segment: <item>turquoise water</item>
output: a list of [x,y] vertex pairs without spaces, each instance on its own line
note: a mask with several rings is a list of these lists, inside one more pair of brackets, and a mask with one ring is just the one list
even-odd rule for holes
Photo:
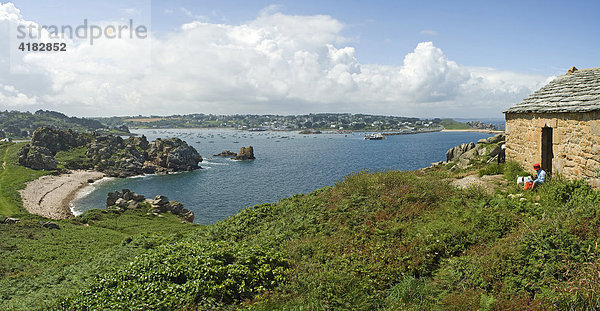
[[[73,202],[73,208],[77,213],[93,208],[104,208],[107,192],[126,188],[153,198],[157,194],[165,195],[171,200],[178,200],[195,213],[195,222],[203,224],[214,223],[236,213],[242,208],[266,202],[275,202],[282,198],[299,193],[307,193],[326,185],[332,185],[347,175],[362,170],[380,171],[391,170],[411,170],[427,167],[430,163],[445,160],[445,153],[451,147],[467,142],[473,142],[491,135],[474,132],[441,132],[392,136],[380,141],[363,140],[364,133],[304,135],[293,132],[246,132],[231,130],[205,129],[170,129],[166,130],[134,130],[138,134],[145,134],[149,141],[159,137],[179,137],[197,149],[204,159],[201,170],[170,175],[156,175],[104,181],[91,187],[86,195]],[[256,160],[244,162],[211,156],[224,150],[239,151],[241,146],[254,146]]]

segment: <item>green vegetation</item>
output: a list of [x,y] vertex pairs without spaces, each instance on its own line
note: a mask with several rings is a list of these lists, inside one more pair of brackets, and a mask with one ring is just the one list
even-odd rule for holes
[[175,215],[166,214],[162,217],[157,217],[144,210],[129,210],[123,213],[104,210],[93,210],[81,216],[68,220],[53,220],[61,229],[47,229],[38,222],[43,218],[31,215],[14,224],[0,224],[0,249],[2,253],[0,266],[0,310],[16,310],[55,309],[59,297],[72,295],[89,284],[99,273],[107,273],[119,267],[128,265],[130,261],[156,247],[176,241],[186,232],[203,230],[202,226],[185,224]]
[[[594,272],[598,267],[596,242],[600,237],[600,212],[594,211],[600,202],[600,194],[581,181],[555,180],[532,192],[524,192],[516,185],[489,195],[477,188],[462,190],[451,187],[443,178],[451,176],[444,169],[425,172],[358,173],[331,187],[324,188],[307,195],[297,195],[274,204],[264,204],[245,209],[238,214],[199,232],[191,232],[182,238],[182,246],[190,250],[175,255],[176,261],[201,260],[193,269],[169,262],[152,267],[158,281],[145,281],[145,277],[132,279],[125,276],[145,276],[149,269],[141,263],[155,260],[144,257],[130,266],[101,276],[81,293],[63,301],[64,308],[86,305],[102,308],[142,306],[149,301],[155,301],[155,306],[191,308],[225,307],[231,305],[255,310],[300,309],[480,310],[549,309],[555,305],[563,309],[594,309],[599,307],[595,293],[600,287],[600,279]],[[212,250],[239,252],[254,248],[281,260],[278,264],[266,266],[271,271],[290,267],[268,280],[278,279],[272,288],[260,286],[248,297],[238,290],[226,295],[221,292],[226,284],[236,283],[248,276],[248,270],[238,278],[227,282],[219,278],[208,288],[194,289],[195,296],[185,296],[182,289],[192,287],[194,283],[188,276],[196,276],[209,266],[214,272],[229,268],[228,263],[219,261],[213,266],[206,257],[195,259],[197,253]],[[167,292],[178,298],[173,301],[155,300],[167,298],[139,293],[141,287],[148,292]],[[167,257],[173,250],[168,247],[150,253],[148,258]],[[184,273],[186,282],[174,277]],[[511,164],[504,167],[506,171],[515,171]],[[127,299],[113,298],[118,293]],[[103,298],[95,301],[93,294]]]
[[67,151],[60,151],[55,154],[54,158],[58,163],[57,167],[60,169],[92,169],[94,166],[93,161],[86,154],[87,149],[84,145],[76,148],[73,148]]
[[468,125],[464,123],[458,122],[452,119],[442,119],[440,123],[445,129],[454,130],[466,129],[470,129],[472,128]]
[[20,216],[27,213],[22,207],[22,202],[18,190],[25,188],[26,182],[50,173],[46,171],[36,171],[18,165],[18,160],[17,153],[24,144],[17,144],[4,142],[0,142],[0,216]]
[[515,182],[518,176],[528,176],[531,174],[524,170],[523,169],[519,163],[512,161],[507,161],[504,166],[503,171],[504,177],[508,180],[512,182]]
[[137,257],[125,268],[115,273],[111,273],[101,279],[97,279],[92,287],[74,298],[65,300],[61,304],[61,308],[70,309],[85,309],[91,306],[98,309],[127,310],[150,308],[157,308],[170,310],[181,309],[213,309],[248,299],[273,288],[283,279],[287,264],[282,253],[267,253],[257,248],[248,247],[241,244],[230,244],[222,242],[181,242],[172,244],[162,245],[144,255]]
[[33,133],[37,128],[46,126],[61,129],[72,129],[78,131],[86,131],[90,132],[97,131],[104,133],[127,134],[129,129],[116,126],[110,128],[95,120],[86,118],[70,117],[59,112],[51,111],[39,110],[34,113],[14,111],[0,111],[0,138],[8,137],[13,138],[30,138]]
[[[569,181],[556,177],[534,191],[525,191],[516,185],[499,188],[492,195],[476,187],[461,190],[450,185],[449,181],[466,173],[439,166],[425,171],[405,172],[362,172],[351,175],[332,187],[326,187],[305,195],[296,195],[273,204],[262,204],[247,208],[219,223],[208,226],[184,224],[173,215],[155,216],[145,208],[121,212],[113,210],[93,210],[73,219],[56,221],[62,229],[53,230],[42,227],[37,216],[25,215],[17,224],[0,224],[0,298],[0,309],[160,309],[204,309],[295,310],[299,309],[368,310],[545,310],[549,309],[592,310],[600,308],[599,246],[600,237],[600,193],[582,181]],[[503,173],[509,181],[526,174],[517,163],[476,165],[481,175]],[[0,149],[9,160],[8,169],[0,172],[0,182],[5,174],[28,173],[15,168],[15,144],[3,144]],[[12,185],[0,193],[6,205],[17,211],[21,210],[19,199],[10,201],[18,186]],[[60,156],[64,163],[83,154],[81,149]],[[24,174],[22,181],[36,176]]]

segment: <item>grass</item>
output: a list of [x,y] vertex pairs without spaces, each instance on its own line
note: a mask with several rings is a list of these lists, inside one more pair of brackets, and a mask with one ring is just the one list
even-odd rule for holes
[[509,162],[503,165],[477,166],[484,172],[503,173],[512,184],[489,194],[479,188],[458,189],[448,184],[455,174],[442,167],[412,172],[361,172],[350,175],[334,186],[319,189],[309,194],[292,196],[273,204],[262,204],[247,208],[219,223],[208,226],[185,225],[172,215],[157,217],[144,210],[129,210],[123,213],[104,210],[93,210],[71,220],[57,221],[61,230],[44,229],[33,217],[13,225],[0,225],[2,256],[0,260],[0,309],[206,309],[293,310],[308,309],[363,310],[385,309],[390,310],[592,310],[600,308],[600,278],[597,273],[600,263],[600,210],[600,193],[582,181],[571,181],[554,178],[533,191],[525,191],[514,185],[514,178],[524,172],[517,163]]
[[465,129],[471,129],[471,127],[464,123],[459,122],[452,119],[444,119],[439,123],[446,129],[452,130]]
[[17,144],[13,143],[0,143],[0,164],[0,216],[6,216],[27,217],[29,214],[23,208],[21,198],[17,190],[24,189],[27,181],[33,180],[41,176],[51,173],[47,171],[36,171],[18,165],[18,158],[17,153],[23,145],[22,143]]
[[101,272],[108,272],[125,265],[138,256],[157,246],[180,239],[186,231],[200,232],[204,226],[185,224],[174,215],[166,214],[161,218],[140,210],[129,210],[123,213],[103,210],[92,210],[78,217],[68,220],[53,220],[62,229],[54,230],[44,228],[37,220],[27,219],[12,225],[0,225],[0,249],[3,255],[0,264],[0,309],[8,310],[19,309],[45,309],[44,305],[37,304],[43,301],[47,307],[54,304],[59,297],[73,295]]
[[67,151],[58,151],[54,157],[58,164],[58,169],[89,169],[93,168],[92,159],[88,158],[86,154],[87,148],[83,146],[81,147],[73,148]]
[[[28,214],[23,208],[18,190],[24,188],[26,182],[50,173],[46,171],[35,171],[18,165],[17,154],[23,144],[0,143],[0,161],[6,165],[0,165],[0,215],[17,217],[22,220],[14,224],[0,224],[0,308],[4,310],[34,310],[54,309],[58,297],[72,295],[85,286],[100,273],[111,271],[128,263],[138,256],[159,245],[180,239],[185,232],[193,231],[197,233],[205,230],[203,226],[185,224],[176,216],[169,214],[158,217],[145,210],[130,210],[120,213],[104,210],[91,210],[76,218],[65,220],[51,220],[60,226],[60,230],[44,228],[40,223],[46,218]],[[76,150],[71,154],[62,154],[64,159],[80,158],[83,150]]]

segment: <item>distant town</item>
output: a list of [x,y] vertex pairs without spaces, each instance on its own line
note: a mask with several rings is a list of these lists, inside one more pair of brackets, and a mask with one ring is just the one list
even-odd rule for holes
[[472,127],[468,124],[457,122],[451,119],[436,118],[432,119],[423,119],[408,117],[374,115],[342,113],[319,113],[317,114],[293,115],[226,115],[198,114],[163,116],[151,116],[95,118],[95,120],[112,127],[125,124],[130,128],[202,128],[207,127],[232,128],[246,130],[302,130],[306,129],[325,130],[378,131],[398,131],[443,128],[470,129],[468,128],[497,129],[494,124],[485,124],[476,121],[471,123],[480,127]]
[[28,138],[39,126],[49,126],[64,129],[102,133],[127,134],[130,128],[227,128],[252,131],[275,130],[287,131],[292,130],[307,131],[379,131],[409,133],[415,133],[427,131],[438,131],[444,129],[474,129],[497,130],[496,125],[473,121],[463,123],[450,119],[435,118],[431,119],[423,119],[408,117],[341,113],[325,113],[298,115],[229,115],[195,114],[163,116],[136,116],[114,117],[88,118],[70,117],[59,112],[39,110],[34,113],[13,111],[0,111],[0,138]]

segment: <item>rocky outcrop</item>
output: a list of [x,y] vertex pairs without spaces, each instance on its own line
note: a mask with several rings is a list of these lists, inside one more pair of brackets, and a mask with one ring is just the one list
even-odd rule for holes
[[237,160],[250,160],[255,159],[254,154],[253,147],[251,146],[247,147],[241,147],[240,151],[236,156],[234,159]]
[[505,134],[498,134],[492,137],[489,137],[487,140],[487,142],[491,144],[494,143],[499,143],[505,141]]
[[504,144],[505,134],[499,134],[485,139],[481,139],[475,144],[472,143],[459,145],[448,150],[446,154],[447,158],[447,162],[451,162],[454,164],[451,169],[452,170],[468,168],[475,163],[490,163],[497,160],[497,157],[501,150],[501,146]]
[[300,131],[299,134],[321,134],[322,132],[318,130],[302,130],[304,131]]
[[151,167],[154,165],[156,172],[165,172],[188,171],[200,168],[197,163],[203,160],[196,150],[185,142],[178,138],[171,138],[169,139],[157,139],[150,144],[148,153],[149,159],[145,165]]
[[458,146],[456,146],[452,148],[447,151],[446,155],[447,163],[456,159],[466,152],[474,148],[475,148],[475,144],[472,142],[468,143],[464,143]]
[[5,217],[3,221],[1,222],[0,223],[3,224],[16,224],[16,223],[21,221],[21,219],[8,217]]
[[39,224],[46,228],[51,229],[60,229],[60,226],[57,224],[53,222],[47,221],[40,221]]
[[487,124],[480,121],[470,121],[465,123],[472,128],[477,129],[478,129],[497,130],[497,126],[493,124]]
[[128,189],[123,189],[122,192],[117,191],[113,192],[109,192],[107,196],[106,205],[108,207],[115,205],[117,205],[117,201],[120,199],[127,201],[130,201],[141,202],[145,201],[145,197],[142,195],[132,192]]
[[53,156],[58,152],[87,144],[92,138],[91,134],[78,133],[71,130],[64,131],[46,127],[41,127],[34,132],[31,142],[22,148],[18,154],[18,160],[21,165],[37,170],[57,170],[57,163]]
[[77,147],[85,145],[91,141],[93,137],[91,134],[78,133],[72,130],[60,130],[47,127],[40,127],[33,134],[31,142],[31,146],[46,147],[53,155],[60,151],[65,151],[75,147]]
[[180,217],[184,220],[188,222],[193,222],[195,217],[194,213],[183,207],[183,204],[177,201],[169,201],[167,197],[161,195],[157,195],[154,200],[150,200],[151,205],[152,204],[153,209],[154,207],[153,213],[164,213],[169,212]]
[[147,142],[145,137],[123,140],[121,137],[109,135],[110,136],[100,136],[88,145],[86,154],[94,164],[94,169],[103,172],[112,177],[125,177],[144,174],[145,173],[154,173],[155,169],[148,169],[144,167],[148,156],[140,146]]
[[225,150],[218,154],[214,154],[213,156],[218,157],[236,157],[237,155],[237,153],[227,150]]
[[33,146],[28,144],[21,149],[18,153],[18,161],[20,165],[25,166],[31,168],[35,170],[57,170],[57,162],[54,157],[54,155],[47,147]]
[[[199,153],[185,142],[178,138],[158,139],[150,143],[145,136],[124,139],[119,136],[107,135],[102,136],[76,132],[56,130],[48,128],[39,128],[34,134],[31,144],[24,147],[19,154],[19,160],[20,164],[33,169],[40,169],[53,170],[57,169],[57,163],[54,156],[57,152],[77,147],[85,147],[85,158],[80,161],[88,168],[93,168],[112,177],[126,177],[144,174],[161,173],[168,173],[193,170],[201,167],[197,164],[203,160]],[[75,165],[78,163],[71,163],[71,166]]]
[[151,212],[157,215],[168,212],[178,216],[184,220],[191,223],[194,220],[195,216],[193,212],[183,207],[184,205],[177,201],[169,201],[166,196],[158,195],[153,199],[147,199],[142,195],[132,192],[128,189],[123,189],[122,192],[117,191],[108,193],[107,197],[106,206],[108,209],[120,211],[124,211],[130,209],[150,208]]

